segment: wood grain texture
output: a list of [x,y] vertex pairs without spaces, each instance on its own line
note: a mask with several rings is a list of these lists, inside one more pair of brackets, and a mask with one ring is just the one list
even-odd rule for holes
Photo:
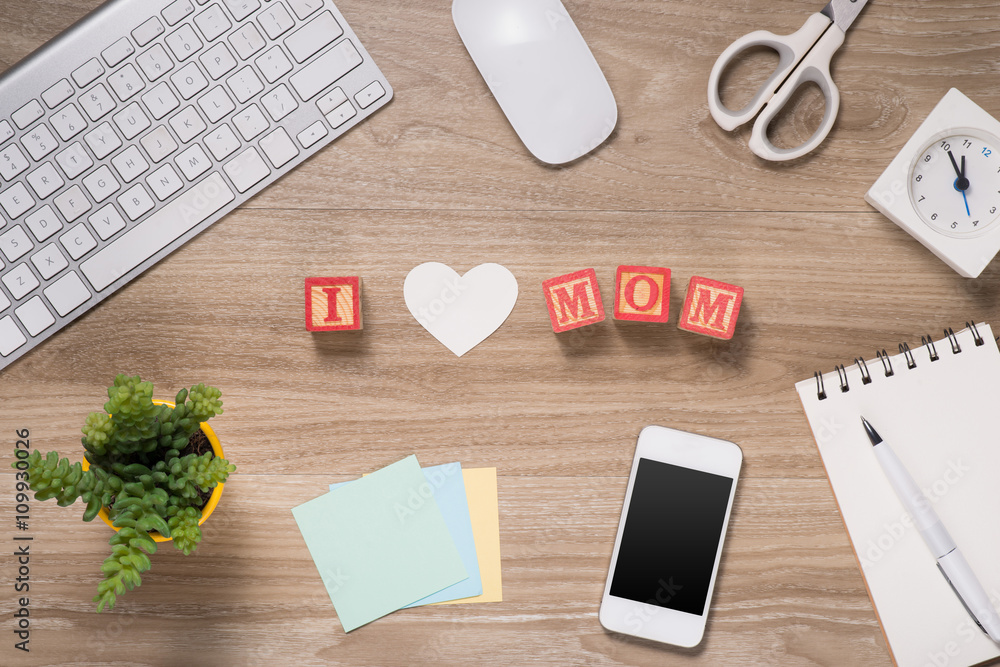
[[[92,604],[109,530],[79,521],[82,509],[32,502],[31,654],[14,651],[10,616],[0,624],[0,665],[416,665],[889,664],[889,658],[793,384],[834,365],[975,320],[998,322],[1000,263],[975,280],[962,279],[863,201],[864,193],[947,89],[955,85],[989,111],[1000,114],[1000,23],[995,0],[876,0],[867,7],[832,65],[843,101],[835,129],[817,153],[788,164],[769,164],[748,153],[746,130],[722,132],[708,115],[704,90],[711,64],[727,44],[753,28],[790,33],[821,5],[790,0],[564,0],[618,97],[620,124],[608,143],[570,167],[548,168],[529,157],[490,96],[450,22],[450,3],[344,0],[338,4],[396,90],[392,104],[0,374],[0,446],[11,461],[15,429],[30,428],[33,447],[78,456],[82,419],[104,402],[104,389],[120,370],[154,381],[162,398],[201,380],[222,387],[226,412],[212,423],[237,469],[195,555],[161,549],[141,588],[124,596],[116,611],[96,616]],[[324,491],[329,482],[351,479],[413,453],[427,466],[452,461],[498,468],[504,602],[406,610],[344,635],[289,510]],[[746,460],[705,642],[694,650],[676,650],[604,632],[597,613],[637,433],[652,422],[732,440],[743,447]],[[460,360],[432,339],[410,316],[401,296],[405,273],[423,261],[443,261],[462,273],[483,262],[501,262],[517,276],[522,294],[508,322]],[[670,267],[672,308],[669,324],[607,321],[562,334],[551,332],[541,281],[589,266],[596,270],[605,305],[613,303],[615,268],[621,264]],[[0,0],[0,69],[10,66],[97,5],[96,0]],[[302,330],[302,279],[322,275],[358,275],[364,278],[365,332],[322,334]],[[693,274],[744,286],[744,299],[734,340],[722,342],[676,329],[684,289]],[[782,133],[805,136],[819,120],[815,97],[806,94]],[[0,540],[12,545],[14,478],[0,475]],[[0,574],[2,609],[13,609],[14,560],[6,555]]]

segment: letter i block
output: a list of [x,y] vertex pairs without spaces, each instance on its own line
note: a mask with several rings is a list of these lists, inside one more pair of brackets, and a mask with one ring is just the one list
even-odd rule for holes
[[357,277],[311,277],[305,279],[305,310],[306,330],[311,331],[329,331],[362,330],[361,294],[361,279]]
[[557,333],[600,322],[606,318],[594,269],[586,269],[543,281],[543,290],[553,329]]
[[690,281],[685,301],[678,325],[681,329],[721,339],[731,339],[734,333],[744,291],[742,287],[735,286],[701,277],[693,276]]
[[670,294],[670,269],[656,267],[634,266],[618,266],[616,274],[614,316],[615,320],[627,320],[665,323],[668,319]]

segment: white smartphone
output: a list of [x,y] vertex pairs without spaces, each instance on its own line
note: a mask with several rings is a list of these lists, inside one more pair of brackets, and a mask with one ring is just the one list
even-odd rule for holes
[[600,623],[608,630],[684,647],[696,646],[703,637],[742,460],[742,451],[735,443],[657,426],[649,426],[640,431],[599,615]]

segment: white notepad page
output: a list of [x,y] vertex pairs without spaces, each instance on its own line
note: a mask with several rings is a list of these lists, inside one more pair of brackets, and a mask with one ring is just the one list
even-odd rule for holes
[[933,344],[939,359],[930,362],[931,348],[921,345],[911,351],[916,368],[908,368],[904,354],[890,356],[893,375],[886,378],[884,364],[877,359],[866,359],[870,382],[865,385],[860,364],[846,365],[847,392],[843,392],[837,372],[823,375],[827,398],[820,401],[814,377],[796,384],[876,612],[896,664],[907,667],[973,665],[1000,655],[1000,648],[977,627],[937,567],[936,563],[878,464],[861,422],[862,414],[891,447],[920,486],[996,606],[1000,603],[1000,353],[989,325],[976,325],[983,344],[976,346],[974,333],[968,328],[954,335],[962,351],[955,353],[948,337]]

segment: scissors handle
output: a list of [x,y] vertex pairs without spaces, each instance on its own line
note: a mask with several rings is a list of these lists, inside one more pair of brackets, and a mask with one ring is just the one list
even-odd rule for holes
[[[766,104],[754,124],[748,144],[751,151],[760,157],[774,161],[790,160],[805,155],[817,147],[826,137],[832,128],[839,110],[839,91],[830,74],[829,67],[832,56],[844,42],[845,34],[842,29],[832,24],[824,35],[793,71],[791,75]],[[811,137],[798,147],[785,149],[774,146],[767,137],[768,126],[800,87],[809,82],[816,83],[822,91],[825,99],[825,109],[822,121]]]

